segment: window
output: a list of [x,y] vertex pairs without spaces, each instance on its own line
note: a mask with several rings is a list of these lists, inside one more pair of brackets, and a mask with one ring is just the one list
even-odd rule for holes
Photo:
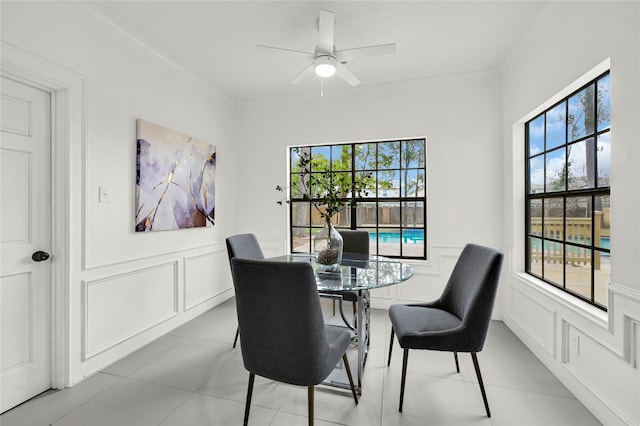
[[610,239],[611,216],[610,205],[611,145],[610,120],[610,75],[607,71],[525,124],[526,156],[526,219],[525,271],[601,309],[607,310],[607,286],[610,279],[610,266],[611,262]]
[[312,206],[313,194],[303,194],[296,183],[300,176],[297,163],[302,152],[312,156],[311,173],[330,171],[338,172],[351,181],[363,175],[371,175],[370,191],[356,199],[357,205],[353,207],[347,206],[332,219],[335,228],[367,230],[370,236],[370,253],[391,257],[426,259],[425,237],[426,209],[426,139],[388,141],[294,147],[290,149],[290,242],[292,252],[310,252],[312,238],[321,228],[323,224],[319,214]]

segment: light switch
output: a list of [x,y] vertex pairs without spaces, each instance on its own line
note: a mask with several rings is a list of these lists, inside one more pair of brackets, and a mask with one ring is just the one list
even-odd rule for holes
[[111,201],[112,196],[111,192],[111,188],[102,186],[100,187],[99,188],[99,202],[102,203],[110,203]]

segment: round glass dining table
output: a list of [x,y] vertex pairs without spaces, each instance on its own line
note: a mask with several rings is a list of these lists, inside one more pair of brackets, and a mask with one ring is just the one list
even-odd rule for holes
[[[353,355],[357,357],[356,362],[350,365],[357,365],[357,377],[356,390],[361,395],[364,376],[364,369],[366,362],[369,345],[370,301],[369,290],[398,284],[408,280],[413,276],[413,268],[400,260],[381,256],[350,253],[344,253],[341,263],[334,268],[329,269],[317,263],[313,254],[303,253],[297,253],[266,259],[271,261],[290,262],[303,262],[310,263],[315,273],[318,289],[321,296],[333,298],[340,298],[339,291],[349,291],[357,294],[356,311],[353,325],[347,320],[340,304],[340,312],[346,327],[352,330],[354,347]],[[349,388],[345,373],[338,366],[324,383],[328,385],[344,388]]]
[[271,258],[267,260],[291,262],[305,262],[310,263],[315,272],[319,291],[368,290],[398,284],[407,280],[413,276],[413,270],[411,266],[396,259],[373,255],[364,255],[352,253],[344,253],[341,263],[333,269],[327,269],[323,266],[318,264],[312,254],[298,253]]

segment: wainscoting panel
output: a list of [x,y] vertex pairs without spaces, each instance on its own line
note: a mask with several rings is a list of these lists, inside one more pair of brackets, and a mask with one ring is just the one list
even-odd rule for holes
[[426,273],[422,271],[418,271],[414,269],[414,276],[406,282],[394,286],[397,291],[397,303],[417,303],[427,301],[434,300],[440,297],[449,275]]
[[555,312],[514,287],[509,287],[510,295],[509,293],[510,304],[509,302],[510,317],[553,358],[557,358],[557,316]]
[[397,286],[398,294],[397,292],[399,303],[413,303],[433,300],[440,297],[448,279],[462,250],[462,247],[432,246],[429,250],[429,260],[425,262],[409,262],[414,270],[414,276],[408,281]]
[[384,288],[375,289],[370,291],[370,304],[372,308],[381,309],[387,309],[391,305],[391,301],[394,300],[394,295],[395,293],[393,287],[382,287]]
[[640,372],[638,368],[638,354],[640,346],[640,294],[637,290],[611,282],[608,289],[609,310],[606,316],[596,310],[576,303],[563,293],[544,285],[521,273],[512,273],[505,276],[507,290],[505,323],[590,411],[604,424],[621,424],[633,426],[640,426],[640,411],[637,404],[640,399]]
[[632,411],[637,410],[640,393],[638,379],[638,374],[630,374],[629,365],[625,360],[585,333],[573,326],[569,326],[567,335],[568,347],[568,352],[565,366],[568,372],[587,389],[608,406],[613,408],[619,418],[624,419],[626,424],[637,424],[634,418],[637,414]]
[[288,254],[286,241],[281,240],[269,239],[261,239],[259,242],[265,258],[280,256],[285,255],[287,252]]
[[170,262],[155,266],[109,277],[83,282],[83,315],[84,319],[83,342],[83,360],[88,359],[178,314],[178,262]]
[[631,360],[632,367],[636,369],[640,369],[640,365],[638,365],[638,359],[640,356],[640,322],[630,321],[631,329],[632,343],[628,345],[629,347],[629,357]]
[[184,258],[184,280],[185,286],[184,309],[186,311],[226,291],[231,291],[232,287],[230,268],[226,248],[221,248],[212,252]]
[[440,297],[463,247],[445,246],[431,246],[429,250],[429,261],[404,261],[414,268],[414,276],[406,282],[372,291],[371,304],[373,308],[388,309],[392,304],[405,303],[417,303],[434,300]]

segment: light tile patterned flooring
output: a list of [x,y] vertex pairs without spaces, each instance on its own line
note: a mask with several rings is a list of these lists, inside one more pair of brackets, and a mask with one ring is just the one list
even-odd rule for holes
[[[429,351],[410,351],[403,413],[398,412],[402,352],[396,341],[391,366],[386,367],[390,322],[386,311],[373,309],[371,321],[372,335],[371,349],[366,368],[363,394],[357,407],[348,392],[322,386],[315,387],[315,424],[319,426],[342,425],[374,426],[379,425],[502,425],[507,426],[596,425],[600,424],[537,359],[502,322],[493,321],[484,350],[478,355],[492,414],[491,419],[486,416],[470,356],[461,353],[461,373],[456,373],[452,354]],[[49,391],[0,416],[1,426],[24,425],[84,426],[113,425],[140,426],[154,425],[171,426],[242,425],[248,373],[243,368],[240,348],[232,349],[232,343],[236,326],[235,303],[229,300],[73,387],[60,391]],[[249,425],[302,426],[307,424],[306,389],[277,383],[256,377]]]

